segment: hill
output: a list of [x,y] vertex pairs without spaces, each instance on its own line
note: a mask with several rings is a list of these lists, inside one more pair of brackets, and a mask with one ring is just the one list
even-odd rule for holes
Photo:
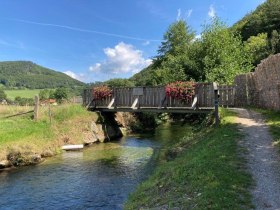
[[84,83],[74,79],[64,73],[55,71],[41,66],[36,64],[29,61],[7,61],[5,62],[0,62],[0,86],[4,86],[4,88],[22,88],[37,89],[52,88],[63,87],[67,87],[71,88],[84,85]]
[[233,30],[240,32],[242,37],[245,41],[252,36],[256,36],[261,33],[267,33],[270,38],[272,34],[273,29],[279,32],[280,28],[280,1],[278,0],[268,0],[262,4],[255,9],[255,10],[248,14],[239,21],[232,26]]

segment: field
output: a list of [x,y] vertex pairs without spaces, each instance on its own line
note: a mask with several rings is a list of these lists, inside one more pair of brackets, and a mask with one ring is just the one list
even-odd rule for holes
[[39,94],[40,90],[41,89],[28,90],[30,89],[25,89],[23,90],[5,90],[5,92],[7,95],[8,99],[14,100],[15,98],[15,97],[19,96],[23,98],[34,98],[34,96]]

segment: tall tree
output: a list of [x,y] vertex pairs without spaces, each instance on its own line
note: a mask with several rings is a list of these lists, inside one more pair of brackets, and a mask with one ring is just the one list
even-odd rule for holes
[[279,34],[277,30],[273,30],[271,36],[270,42],[271,46],[271,50],[273,54],[275,54],[280,53],[280,32]]
[[267,33],[261,33],[256,36],[251,36],[244,44],[245,50],[248,54],[249,55],[254,66],[258,66],[256,65],[259,64],[261,60],[266,58],[271,52],[269,46],[268,40]]
[[236,36],[228,29],[226,25],[217,18],[214,18],[210,24],[205,26],[202,35],[202,43],[205,54],[206,55],[203,60],[205,67],[206,76],[206,80],[210,82],[217,82],[221,84],[229,84],[233,82],[235,75],[248,72],[252,69],[249,58],[245,50],[240,36]]
[[167,31],[164,35],[164,40],[158,50],[158,54],[154,61],[155,72],[153,74],[153,83],[160,84],[164,84],[175,81],[180,80],[184,80],[197,79],[197,74],[196,69],[193,68],[194,64],[190,58],[190,54],[191,46],[194,42],[195,36],[194,32],[190,28],[185,21],[180,20],[170,25]]

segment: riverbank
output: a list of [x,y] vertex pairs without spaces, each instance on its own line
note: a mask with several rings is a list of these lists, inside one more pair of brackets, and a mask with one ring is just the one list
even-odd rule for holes
[[250,176],[244,169],[245,161],[240,155],[241,152],[238,146],[238,140],[242,137],[238,130],[238,126],[234,121],[236,114],[222,109],[221,113],[222,117],[220,128],[204,128],[197,131],[188,131],[185,137],[178,140],[172,144],[167,144],[160,154],[159,159],[160,164],[155,170],[152,176],[140,185],[135,192],[131,194],[125,206],[125,209],[148,209],[152,208],[159,209],[181,208],[188,209],[252,209],[251,198],[248,188],[252,185],[252,180]]
[[83,107],[79,105],[60,105],[62,106],[51,107],[51,118],[50,116],[48,107],[40,107],[40,118],[37,122],[32,119],[33,113],[15,116],[15,114],[28,111],[33,107],[24,107],[2,106],[0,108],[0,163],[0,168],[16,167],[26,165],[36,164],[42,162],[44,158],[52,156],[61,152],[61,146],[69,144],[91,144],[98,141],[105,141],[109,138],[113,138],[120,137],[122,134],[116,125],[112,123],[105,125],[103,121],[106,120],[97,113],[89,112]]

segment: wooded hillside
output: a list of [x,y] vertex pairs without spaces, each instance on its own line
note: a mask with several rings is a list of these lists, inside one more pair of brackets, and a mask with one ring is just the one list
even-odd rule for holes
[[278,0],[267,0],[266,2],[257,7],[257,9],[248,14],[243,18],[235,24],[234,23],[233,29],[241,33],[242,37],[244,41],[249,39],[252,36],[256,36],[261,33],[267,33],[271,38],[272,34],[272,31],[275,30],[279,32],[280,30],[280,1]]
[[0,62],[0,85],[4,86],[4,88],[19,88],[40,89],[49,88],[66,87],[70,87],[83,86],[84,83],[74,79],[67,75],[66,74],[49,69],[28,61],[8,61],[6,62]]

